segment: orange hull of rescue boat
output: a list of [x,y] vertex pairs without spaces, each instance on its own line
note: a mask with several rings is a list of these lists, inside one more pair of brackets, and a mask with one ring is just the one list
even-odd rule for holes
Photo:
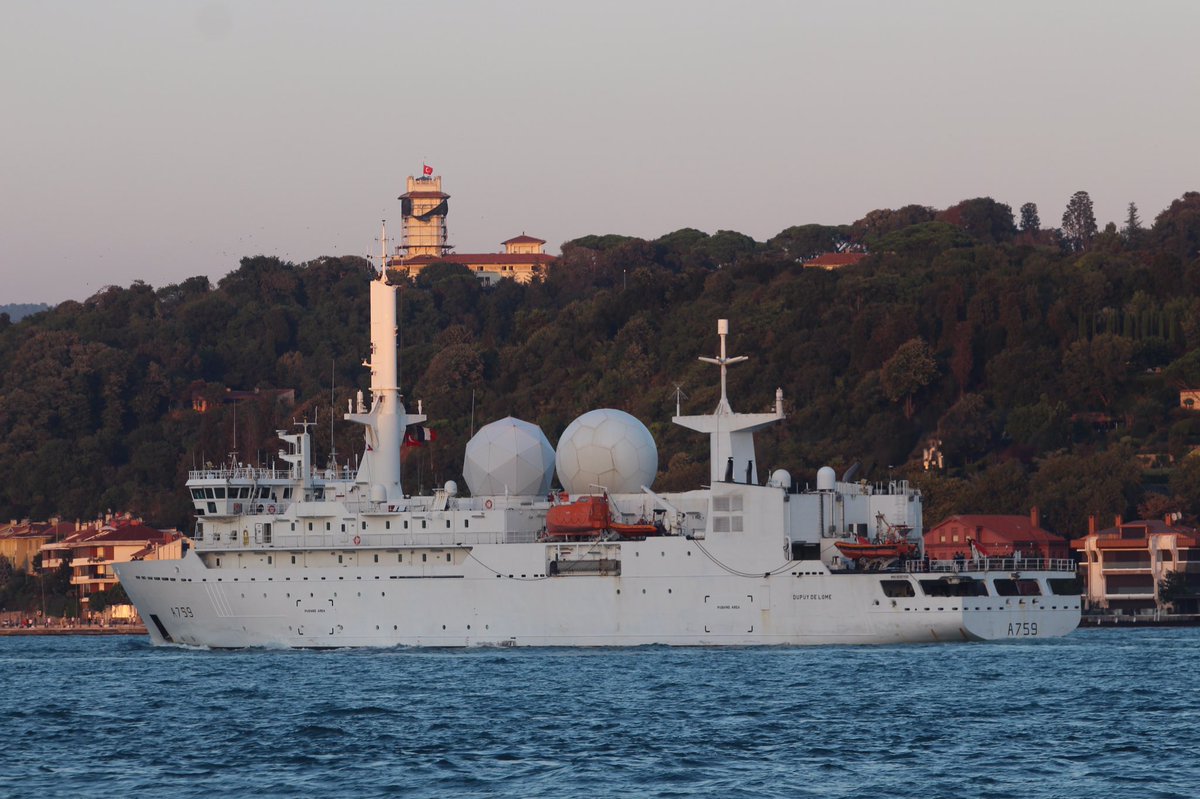
[[608,530],[623,537],[630,538],[660,535],[663,531],[654,524],[642,521],[634,524],[612,522],[607,498],[603,496],[584,496],[568,504],[553,506],[548,510],[546,520],[546,533],[551,536],[596,535]]
[[910,555],[915,552],[915,545],[905,541],[890,543],[873,543],[865,541],[857,542],[836,542],[835,546],[845,557],[856,560],[862,558],[896,558]]
[[553,506],[548,510],[546,520],[546,530],[549,535],[575,535],[601,532],[609,527],[609,513],[607,500],[601,496],[584,496],[568,504]]
[[609,529],[623,537],[643,537],[660,535],[662,532],[656,525],[647,523],[635,524],[609,523]]

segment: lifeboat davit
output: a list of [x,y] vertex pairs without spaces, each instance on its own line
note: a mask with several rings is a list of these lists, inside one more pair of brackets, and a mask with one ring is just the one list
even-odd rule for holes
[[553,506],[548,510],[546,520],[546,531],[548,535],[557,537],[568,536],[594,536],[610,531],[624,537],[641,537],[658,535],[662,532],[656,524],[645,522],[626,524],[612,521],[607,497],[591,495],[578,498],[573,502]]

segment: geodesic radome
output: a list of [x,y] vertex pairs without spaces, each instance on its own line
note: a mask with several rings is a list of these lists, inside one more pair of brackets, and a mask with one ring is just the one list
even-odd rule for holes
[[488,424],[481,428],[466,445],[463,474],[473,496],[542,495],[549,491],[554,469],[554,451],[539,426],[511,417],[507,417]]
[[571,494],[591,493],[598,490],[595,486],[601,486],[613,493],[636,493],[644,485],[650,487],[657,473],[657,448],[650,432],[639,420],[627,413],[616,409],[597,409],[581,415],[568,426],[559,441],[555,457],[558,478],[563,488]]

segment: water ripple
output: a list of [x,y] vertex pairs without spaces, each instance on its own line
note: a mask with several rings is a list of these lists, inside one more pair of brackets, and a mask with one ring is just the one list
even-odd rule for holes
[[1181,675],[1190,674],[1200,629],[1082,630],[1067,639],[1006,644],[783,649],[439,650],[219,652],[153,648],[140,639],[0,638],[0,666],[8,689],[0,693],[0,716],[9,763],[0,773],[0,796],[279,797],[574,797],[950,797],[1049,799],[1102,796],[1193,797],[1200,777],[1190,743],[1200,723],[1200,706]]

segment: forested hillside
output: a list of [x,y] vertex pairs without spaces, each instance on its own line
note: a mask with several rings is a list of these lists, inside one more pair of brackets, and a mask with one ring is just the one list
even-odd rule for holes
[[[411,491],[460,478],[462,450],[472,428],[508,414],[539,423],[553,442],[575,415],[602,406],[625,409],[647,423],[660,446],[660,487],[691,487],[706,478],[707,439],[670,424],[679,386],[684,413],[707,412],[719,397],[716,369],[695,359],[716,352],[715,319],[731,319],[730,350],[752,360],[730,369],[730,396],[736,410],[766,410],[782,387],[789,419],[758,439],[762,471],[785,466],[804,481],[825,463],[841,470],[861,460],[865,479],[914,478],[925,490],[927,525],[953,512],[1025,512],[1036,503],[1046,526],[1063,534],[1079,534],[1089,515],[1200,513],[1200,458],[1186,458],[1200,442],[1200,412],[1181,407],[1179,390],[1200,385],[1200,193],[1187,193],[1144,226],[1132,204],[1125,224],[1098,231],[1086,193],[1071,197],[1060,228],[1042,229],[1037,209],[973,198],[941,211],[918,206],[876,211],[849,226],[795,226],[762,243],[737,233],[680,230],[653,241],[617,236],[590,236],[563,245],[563,257],[542,283],[484,286],[460,266],[437,265],[412,282],[401,278],[402,380],[410,406],[421,400],[439,437],[431,446],[406,451],[406,485]],[[248,258],[214,287],[203,277],[156,289],[143,283],[114,288],[15,323],[0,315],[0,517],[73,517],[127,508],[160,525],[188,525],[185,473],[197,463],[223,460],[235,446],[241,461],[268,462],[279,447],[274,431],[314,418],[317,459],[324,463],[332,440],[341,461],[361,451],[358,429],[340,421],[347,399],[366,384],[368,262],[354,258],[322,258],[296,265],[260,256]],[[865,248],[870,257],[835,272],[802,267],[801,259],[846,245]],[[233,403],[225,390],[296,389],[297,405],[287,409],[268,392]],[[921,450],[931,436],[941,439],[945,468],[926,473]]]

